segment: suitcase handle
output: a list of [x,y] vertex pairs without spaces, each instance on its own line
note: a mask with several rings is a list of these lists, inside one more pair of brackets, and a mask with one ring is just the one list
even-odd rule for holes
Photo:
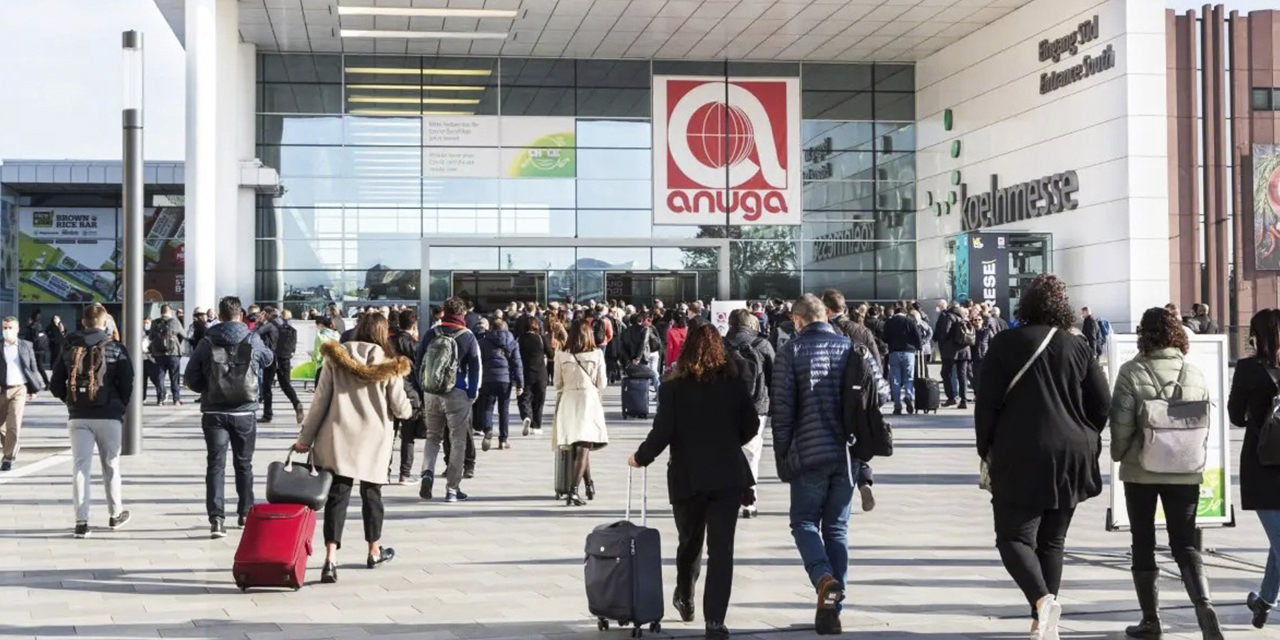
[[[641,526],[647,526],[647,466],[642,470],[641,505]],[[633,483],[634,469],[629,467],[627,491],[627,506],[625,516],[625,521],[631,521],[633,491]]]

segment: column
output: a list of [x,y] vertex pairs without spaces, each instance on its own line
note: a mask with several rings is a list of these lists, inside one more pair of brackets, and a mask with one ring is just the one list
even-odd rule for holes
[[238,30],[238,2],[234,0],[216,0],[217,33],[216,37],[217,135],[215,151],[217,195],[217,222],[213,230],[217,247],[215,285],[215,295],[219,297],[231,295],[239,296],[246,308],[253,300],[253,291],[240,286],[236,281],[236,267],[243,244],[236,235],[239,217],[240,151],[239,131],[240,109],[240,40]]
[[185,224],[184,306],[190,311],[198,306],[207,307],[216,303],[216,253],[215,232],[218,207],[216,154],[217,138],[217,35],[219,24],[217,17],[217,0],[185,0],[186,89]]

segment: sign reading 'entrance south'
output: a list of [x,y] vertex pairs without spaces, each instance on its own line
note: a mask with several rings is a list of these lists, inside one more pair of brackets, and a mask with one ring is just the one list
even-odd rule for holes
[[[1039,91],[1042,96],[1102,72],[1116,67],[1116,54],[1112,45],[1107,45],[1099,55],[1084,55],[1080,62],[1059,70],[1050,70],[1041,74],[1039,82]],[[1061,62],[1064,57],[1072,57],[1078,54],[1082,45],[1095,41],[1100,38],[1100,24],[1098,15],[1094,15],[1091,19],[1080,23],[1075,30],[1056,38],[1047,38],[1040,41],[1038,48],[1040,62]]]

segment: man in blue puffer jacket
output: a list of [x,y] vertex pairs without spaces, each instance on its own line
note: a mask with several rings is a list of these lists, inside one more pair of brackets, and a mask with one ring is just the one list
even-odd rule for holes
[[818,597],[815,625],[820,636],[841,633],[839,615],[848,566],[847,531],[854,486],[850,478],[855,476],[841,419],[842,379],[851,348],[850,340],[835,333],[827,322],[824,304],[815,296],[806,293],[793,304],[791,315],[797,330],[796,336],[780,348],[775,361],[771,393],[774,448],[780,478],[791,486],[790,514],[792,535]]

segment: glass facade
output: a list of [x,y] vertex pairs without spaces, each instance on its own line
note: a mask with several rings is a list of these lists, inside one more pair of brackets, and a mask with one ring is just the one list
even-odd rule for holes
[[[855,299],[884,300],[915,297],[915,183],[914,70],[910,65],[885,65],[264,54],[259,57],[257,152],[264,163],[279,170],[283,189],[276,198],[260,197],[257,216],[257,298],[310,307],[325,301],[439,300],[470,287],[544,299],[621,297],[640,302],[652,295],[729,299],[791,296],[833,285]],[[656,74],[743,77],[797,77],[801,80],[804,210],[800,226],[652,225],[651,77]],[[453,126],[466,117],[475,119],[475,127]]]

